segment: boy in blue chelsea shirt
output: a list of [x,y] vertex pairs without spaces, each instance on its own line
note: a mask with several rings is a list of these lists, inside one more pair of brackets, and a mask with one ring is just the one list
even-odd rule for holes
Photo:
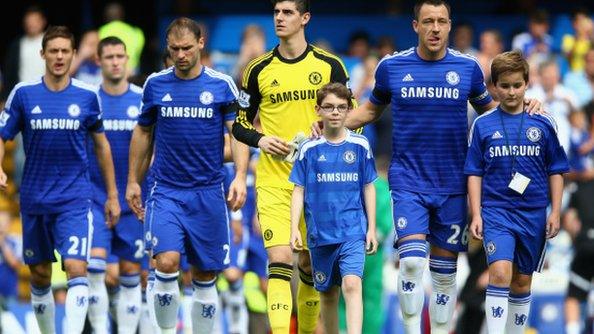
[[291,214],[291,245],[294,250],[302,250],[303,244],[299,227],[299,222],[304,206],[307,232],[307,244],[310,249],[314,278],[314,286],[321,294],[321,314],[326,333],[338,333],[338,314],[337,309],[340,284],[346,301],[348,333],[361,333],[363,312],[361,279],[363,274],[365,252],[372,255],[377,249],[375,211],[375,190],[372,182],[377,178],[374,161],[367,139],[346,129],[344,125],[347,113],[352,109],[351,91],[340,83],[330,83],[318,90],[316,110],[324,125],[323,136],[318,139],[305,141],[301,146],[289,180],[295,184],[292,197]]
[[[491,66],[493,84],[501,102],[499,107],[477,118],[471,129],[468,153],[464,170],[468,177],[468,191],[472,213],[470,232],[474,238],[483,240],[489,266],[489,284],[487,288],[485,304],[488,332],[492,334],[515,333],[524,333],[529,316],[532,273],[540,270],[544,259],[545,240],[556,236],[559,231],[563,176],[569,169],[567,158],[557,136],[555,123],[549,115],[529,116],[524,110],[523,102],[528,80],[529,67],[518,50],[497,55]],[[551,208],[547,218],[547,208],[550,204]]]

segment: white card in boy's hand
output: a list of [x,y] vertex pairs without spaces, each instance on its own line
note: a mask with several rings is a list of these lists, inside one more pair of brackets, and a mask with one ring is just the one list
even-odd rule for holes
[[508,186],[511,189],[515,191],[520,194],[523,194],[531,180],[531,179],[525,176],[518,172],[516,172]]

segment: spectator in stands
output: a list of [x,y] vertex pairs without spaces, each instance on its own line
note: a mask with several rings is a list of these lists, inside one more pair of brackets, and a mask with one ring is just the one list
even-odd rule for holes
[[576,94],[578,100],[577,102],[579,107],[583,107],[592,102],[594,97],[594,46],[588,50],[584,56],[584,66],[583,70],[570,72],[566,74],[564,81],[565,86]]
[[[17,287],[18,281],[17,272],[22,263],[20,259],[22,244],[21,238],[15,235],[9,234],[9,229],[12,218],[9,212],[4,210],[0,210],[0,282],[0,300],[8,301],[17,297]],[[5,308],[0,306],[0,310]]]
[[527,60],[532,57],[538,57],[544,59],[548,58],[551,54],[552,38],[548,33],[549,29],[549,17],[547,12],[543,10],[536,10],[529,16],[528,27],[528,31],[515,36],[512,42],[512,49],[519,49]]
[[496,96],[492,90],[493,86],[490,78],[491,64],[494,57],[504,51],[503,39],[501,33],[497,30],[491,29],[483,32],[480,36],[480,50],[476,56],[479,62],[484,73],[485,81],[489,88],[491,96]]
[[39,55],[41,48],[41,43],[47,22],[44,14],[40,7],[33,6],[26,9],[23,18],[23,24],[24,34],[13,41],[8,48],[5,61],[5,78],[5,84],[3,94],[5,99],[9,93],[18,82],[37,80],[45,73],[45,64],[43,60]]
[[368,55],[370,54],[371,50],[371,41],[370,37],[368,33],[364,31],[355,31],[350,35],[348,45],[347,56],[355,58],[361,63],[356,64],[353,68],[349,70],[350,74],[350,83],[352,87],[358,87],[364,79],[365,75],[365,68],[363,62]]
[[557,123],[559,142],[568,154],[570,144],[570,132],[569,115],[571,111],[577,109],[577,99],[574,93],[561,84],[560,79],[560,70],[557,62],[553,59],[549,59],[541,64],[539,68],[540,83],[530,88],[526,93],[526,98],[533,98],[543,102],[543,109],[548,111]]
[[105,24],[98,29],[100,39],[111,36],[115,36],[119,38],[125,43],[127,52],[129,57],[128,70],[133,74],[137,73],[143,48],[144,47],[145,39],[142,29],[125,22],[125,13],[124,8],[119,2],[112,2],[105,7],[104,12]]
[[98,85],[102,82],[101,70],[97,63],[97,57],[96,53],[99,42],[99,33],[95,30],[91,30],[84,33],[81,39],[79,46],[77,50],[77,54],[72,63],[70,71],[71,75],[72,76],[86,83],[93,85]]
[[586,9],[576,9],[572,15],[572,24],[575,34],[567,34],[563,36],[562,43],[562,53],[566,56],[572,71],[579,72],[583,70],[585,65],[584,56],[594,44],[594,24],[592,19],[590,18]]
[[238,59],[233,71],[232,76],[236,82],[241,82],[241,76],[245,68],[250,61],[262,55],[266,52],[266,40],[264,32],[261,27],[255,24],[246,26],[242,34],[241,44]]
[[380,59],[387,55],[389,55],[393,54],[396,50],[396,46],[394,40],[392,36],[382,36],[378,38],[377,49],[377,54],[379,58]]
[[453,48],[459,52],[476,56],[478,52],[473,46],[474,30],[472,26],[468,23],[461,23],[454,28],[453,39]]

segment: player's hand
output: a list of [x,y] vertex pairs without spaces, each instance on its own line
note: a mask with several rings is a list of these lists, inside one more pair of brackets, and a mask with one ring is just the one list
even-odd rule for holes
[[108,197],[105,203],[105,211],[106,223],[109,228],[113,228],[117,223],[120,217],[121,211],[120,205],[117,196],[115,197]]
[[233,240],[231,241],[235,244],[239,244],[243,238],[243,230],[242,221],[240,220],[232,220],[231,223],[231,227],[233,235]]
[[370,255],[376,253],[378,248],[378,243],[376,233],[377,232],[369,230],[366,235],[366,254]]
[[137,183],[130,182],[127,184],[126,195],[126,200],[129,206],[132,210],[135,215],[139,220],[144,221],[144,209],[142,205],[141,194],[141,186]]
[[483,224],[482,217],[478,216],[480,217],[473,217],[472,221],[471,221],[469,229],[472,237],[477,240],[483,240]]
[[549,215],[547,219],[546,228],[546,238],[549,239],[554,238],[558,233],[560,229],[560,215],[558,212],[552,211]]
[[303,249],[303,244],[300,231],[298,230],[296,231],[292,231],[291,234],[290,244],[292,249],[295,252],[304,250]]
[[536,99],[525,98],[524,101],[525,110],[530,114],[528,115],[533,115],[537,114],[539,115],[543,115],[547,114],[544,110],[541,101],[540,101]]
[[259,140],[258,145],[261,150],[269,154],[277,156],[283,158],[290,153],[290,149],[289,144],[280,138],[275,136],[264,136]]
[[2,190],[6,190],[7,186],[7,176],[3,170],[1,168],[0,170],[0,189]]
[[322,121],[317,121],[311,124],[311,133],[310,138],[315,139],[316,139],[322,136],[322,133],[323,125]]
[[247,195],[246,185],[245,178],[239,177],[236,176],[230,185],[227,200],[229,208],[233,211],[236,211],[242,208],[245,202]]

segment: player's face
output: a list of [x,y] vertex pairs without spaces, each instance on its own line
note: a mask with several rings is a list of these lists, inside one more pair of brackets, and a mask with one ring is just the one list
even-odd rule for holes
[[107,45],[103,46],[102,51],[101,57],[99,59],[100,66],[102,71],[103,78],[112,81],[118,81],[124,79],[126,76],[126,67],[128,59],[125,49],[124,45],[120,44],[115,45]]
[[343,128],[346,118],[347,114],[350,110],[347,100],[340,98],[333,94],[329,94],[324,99],[319,106],[316,106],[316,110],[322,121],[324,125],[324,128],[333,129]]
[[298,11],[295,3],[291,1],[284,1],[276,4],[274,10],[274,22],[276,35],[280,38],[288,38],[303,30],[310,18],[310,13],[304,13],[302,14]]
[[451,22],[446,5],[436,6],[425,4],[420,8],[418,21],[416,20],[413,21],[413,27],[419,38],[419,47],[431,53],[439,53],[444,51],[448,43],[448,35],[451,29]]
[[41,57],[45,60],[47,73],[57,77],[60,77],[68,74],[75,52],[70,39],[58,37],[48,41],[44,50],[41,51]]
[[522,72],[509,72],[500,74],[495,88],[496,93],[500,100],[501,105],[505,110],[511,112],[523,110],[524,98],[525,92],[527,88],[527,84],[524,79]]
[[196,36],[190,31],[183,30],[179,32],[174,32],[169,35],[167,40],[168,42],[168,51],[176,69],[182,72],[187,72],[189,71],[199,64],[200,56],[200,52],[204,46],[204,41],[202,37],[197,41]]

